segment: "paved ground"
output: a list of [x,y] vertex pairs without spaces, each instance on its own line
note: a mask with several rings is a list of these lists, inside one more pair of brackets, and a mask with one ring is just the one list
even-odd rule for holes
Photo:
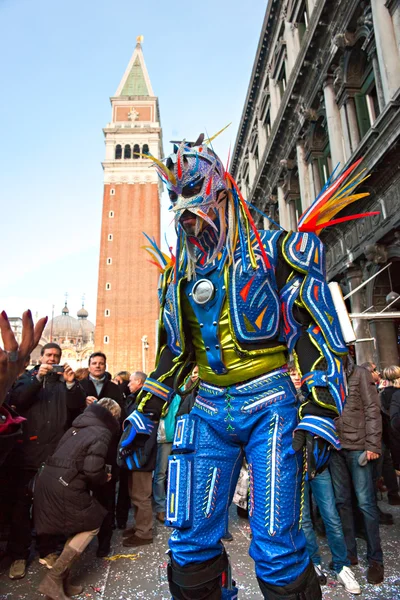
[[[96,542],[92,543],[76,567],[76,581],[85,585],[85,590],[79,599],[106,600],[127,600],[146,599],[169,600],[166,572],[166,561],[165,552],[167,548],[168,530],[157,522],[154,543],[137,552],[121,547],[122,532],[116,531],[113,540],[112,560],[97,559],[95,555]],[[363,594],[357,598],[373,600],[400,600],[400,507],[390,507],[395,519],[395,525],[390,527],[382,527],[381,532],[385,558],[385,583],[379,587],[366,584],[365,542],[361,541],[359,546],[360,565],[353,569],[362,586]],[[239,599],[262,600],[253,571],[253,563],[247,553],[250,536],[250,529],[247,520],[238,519],[236,512],[232,507],[230,530],[235,540],[225,545],[231,557],[234,577],[240,589]],[[45,567],[39,565],[37,557],[32,561],[25,579],[18,581],[10,581],[7,576],[7,559],[0,564],[0,600],[43,600],[43,596],[36,592],[38,584],[45,572]],[[351,598],[336,581],[334,574],[329,572],[328,585],[323,588],[323,600],[343,600]],[[325,540],[321,538],[320,542],[325,569],[328,568],[330,556]],[[382,510],[389,511],[389,505],[384,501],[380,503]],[[129,554],[130,557],[118,557],[118,554]]]

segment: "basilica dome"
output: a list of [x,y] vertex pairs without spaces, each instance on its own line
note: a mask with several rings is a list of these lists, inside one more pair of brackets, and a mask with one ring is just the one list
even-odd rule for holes
[[88,320],[88,312],[82,304],[81,309],[77,312],[78,320],[79,335],[83,342],[93,341],[94,337],[95,326],[92,322]]
[[62,353],[61,364],[68,363],[74,371],[78,368],[87,366],[89,357],[94,352],[94,343],[95,325],[88,318],[89,312],[82,306],[77,313],[77,318],[71,316],[66,302],[60,314],[49,321],[44,331],[41,339],[38,345],[31,355],[31,364],[39,364],[41,351],[44,345],[50,342],[54,342],[61,347]]
[[55,317],[51,320],[47,324],[43,334],[46,338],[51,338],[55,342],[61,338],[64,339],[73,339],[78,337],[79,329],[79,323],[77,319],[69,315],[69,310],[66,303],[60,315]]
[[55,317],[47,323],[43,336],[44,337],[58,343],[83,344],[93,340],[95,328],[94,324],[88,320],[88,312],[83,306],[77,313],[77,318],[72,317],[69,312],[66,302],[61,315]]

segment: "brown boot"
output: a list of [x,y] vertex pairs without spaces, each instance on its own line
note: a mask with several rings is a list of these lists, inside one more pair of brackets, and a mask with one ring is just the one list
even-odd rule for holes
[[72,563],[79,553],[74,549],[67,545],[66,544],[60,556],[49,573],[44,578],[39,586],[39,591],[52,600],[70,600],[70,597],[65,594],[64,589],[64,580]]
[[64,589],[66,596],[75,596],[79,595],[83,592],[84,588],[83,586],[77,585],[72,584],[69,578],[70,577],[69,570],[68,570],[66,578],[64,580]]

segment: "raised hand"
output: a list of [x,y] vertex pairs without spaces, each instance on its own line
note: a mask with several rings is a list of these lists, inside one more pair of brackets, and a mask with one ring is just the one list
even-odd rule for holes
[[21,343],[18,344],[9,322],[7,315],[4,311],[0,313],[0,331],[3,341],[4,349],[0,348],[0,406],[4,401],[7,393],[14,382],[23,370],[27,358],[39,342],[48,318],[41,318],[34,327],[31,311],[28,310],[23,313],[22,320],[22,334]]
[[64,370],[63,374],[64,380],[68,383],[72,383],[75,379],[75,373],[71,367],[67,364],[64,365]]

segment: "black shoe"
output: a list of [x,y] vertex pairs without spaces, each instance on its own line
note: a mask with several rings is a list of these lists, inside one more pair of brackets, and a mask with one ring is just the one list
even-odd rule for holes
[[384,578],[384,568],[383,564],[373,561],[371,561],[371,563],[368,568],[367,576],[367,580],[369,583],[376,584],[383,582]]
[[317,578],[321,586],[326,585],[327,583],[327,577],[325,573],[323,571],[321,565],[317,564],[314,564],[314,569],[317,576]]
[[97,557],[102,558],[103,558],[109,555],[111,548],[110,543],[106,544],[100,544],[97,550],[96,555]]
[[249,519],[248,510],[239,506],[237,506],[237,514],[240,518]]
[[379,516],[379,524],[382,525],[393,525],[394,523],[393,516],[392,514],[383,512],[380,508],[378,508]]
[[124,530],[126,529],[126,525],[127,525],[126,521],[118,521],[117,519],[117,528],[120,530]]

